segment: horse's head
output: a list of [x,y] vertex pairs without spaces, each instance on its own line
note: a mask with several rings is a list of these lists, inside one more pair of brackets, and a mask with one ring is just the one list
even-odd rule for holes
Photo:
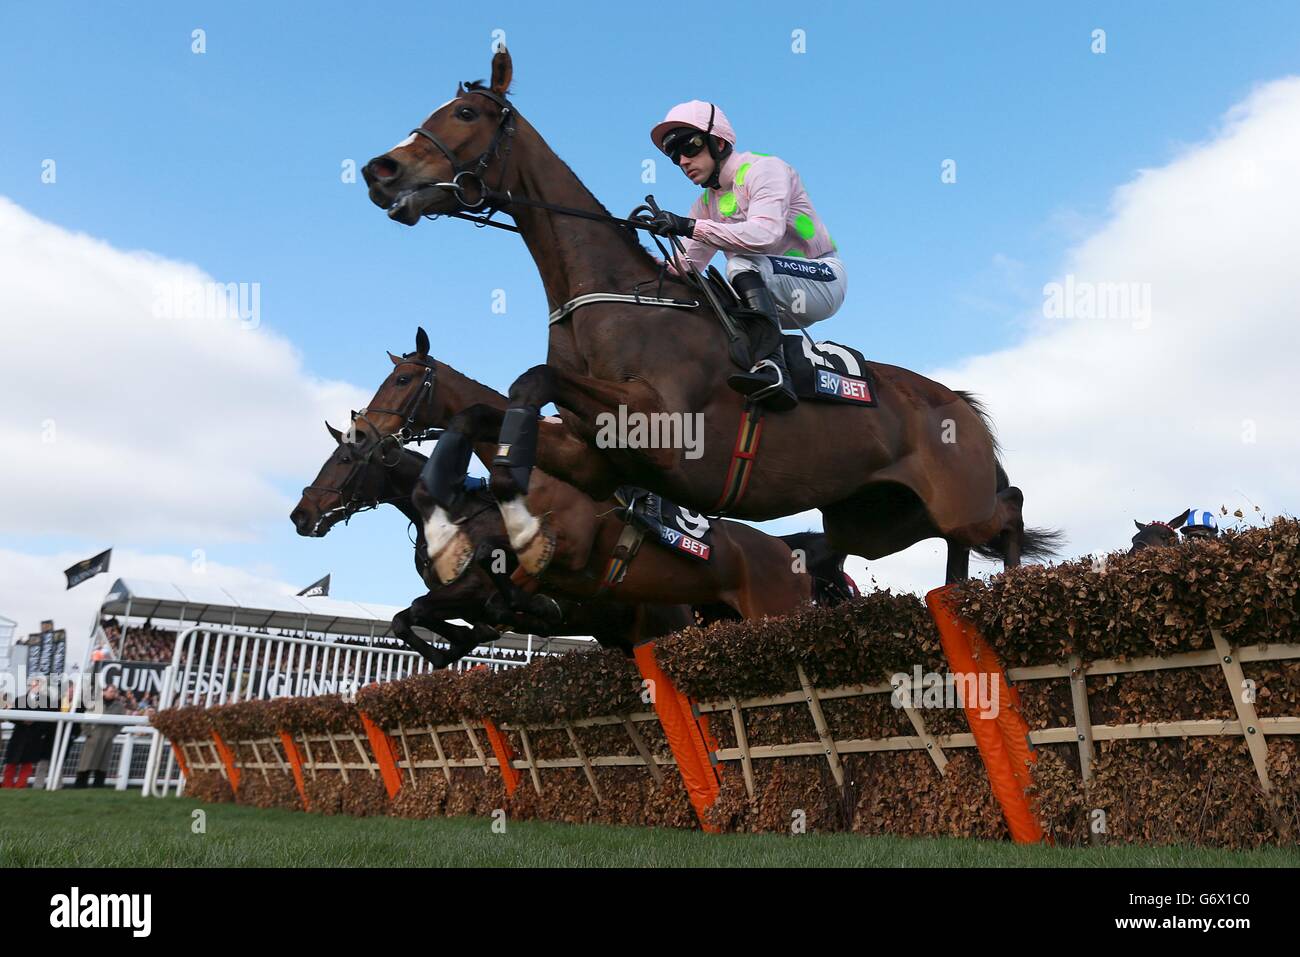
[[359,511],[404,496],[393,488],[394,473],[405,452],[392,438],[377,439],[365,430],[351,430],[347,436],[326,423],[326,427],[338,446],[324,464],[312,484],[304,488],[302,497],[289,516],[300,536],[323,537],[334,525]]
[[481,205],[487,180],[497,167],[497,188],[501,187],[516,116],[506,97],[512,78],[512,61],[504,46],[493,56],[490,83],[486,86],[478,82],[458,85],[453,99],[435,109],[408,137],[391,150],[370,160],[362,171],[372,202],[388,211],[390,218],[407,225],[415,225],[423,215],[446,213]]
[[429,353],[430,347],[428,335],[422,328],[417,328],[415,351],[398,356],[388,352],[393,368],[365,408],[355,415],[347,439],[354,442],[358,432],[369,431],[373,439],[394,435],[402,442],[409,441],[414,434],[447,418],[450,414],[439,394],[438,383],[438,364]]
[[1163,547],[1176,543],[1178,539],[1177,529],[1187,521],[1190,510],[1187,510],[1168,522],[1154,521],[1145,525],[1135,520],[1134,523],[1139,531],[1132,537],[1130,555],[1147,547]]

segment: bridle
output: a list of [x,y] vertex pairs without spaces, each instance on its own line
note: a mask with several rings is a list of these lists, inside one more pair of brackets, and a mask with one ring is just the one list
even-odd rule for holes
[[[393,443],[399,455],[390,463],[383,458],[383,449],[394,436],[384,436],[363,455],[355,457],[348,471],[337,487],[310,485],[303,488],[303,498],[309,497],[309,493],[332,494],[338,497],[340,505],[328,510],[321,510],[311,532],[322,534],[340,521],[346,522],[357,513],[402,500],[405,496],[395,495],[384,498],[360,499],[353,487],[361,475],[376,464],[390,471],[399,464],[402,448],[400,443]],[[374,460],[376,451],[381,453],[377,464]]]
[[1178,536],[1177,531],[1170,525],[1166,522],[1154,520],[1145,525],[1133,538],[1132,543],[1134,552],[1145,548],[1156,547],[1153,543],[1141,537],[1150,529],[1156,527],[1165,529],[1172,537],[1172,541],[1178,541]]
[[[427,139],[447,160],[454,174],[449,182],[424,182],[405,190],[395,199],[394,203],[414,193],[429,189],[440,189],[450,192],[459,207],[457,211],[442,213],[425,213],[423,217],[433,220],[446,216],[468,220],[479,226],[489,226],[519,233],[519,227],[491,220],[496,212],[515,206],[524,206],[594,221],[609,223],[652,232],[647,218],[638,218],[646,206],[638,207],[627,219],[522,197],[503,189],[509,161],[517,111],[505,97],[487,89],[467,88],[461,83],[457,92],[462,95],[475,94],[486,97],[498,105],[501,113],[497,126],[487,147],[474,161],[462,162],[451,148],[423,125],[412,130],[410,134]],[[490,189],[482,177],[492,159],[504,153],[496,189]],[[466,198],[465,180],[477,186],[478,200],[471,203]]]
[[[408,353],[395,368],[399,368],[403,365],[415,365],[425,369],[420,386],[407,397],[399,410],[365,407],[353,415],[354,427],[358,422],[364,423],[373,434],[380,445],[387,439],[395,439],[399,447],[412,442],[426,440],[434,430],[418,428],[418,419],[425,404],[432,402],[437,382],[436,365],[431,361]],[[389,414],[401,419],[403,424],[394,432],[386,434],[377,428],[369,418],[369,414]]]
[[[451,192],[462,210],[476,211],[483,208],[488,201],[489,195],[500,195],[499,188],[504,183],[510,152],[511,138],[515,131],[514,119],[516,111],[506,98],[490,90],[464,87],[462,83],[458,88],[458,95],[478,94],[496,102],[500,110],[500,117],[487,148],[473,161],[462,163],[453,150],[431,131],[421,125],[410,132],[427,140],[445,156],[454,174],[450,182],[433,182],[414,187],[410,192],[432,188],[439,188]],[[504,158],[496,192],[490,191],[482,176],[492,159],[498,155],[504,144]],[[473,203],[468,201],[462,180],[474,182],[478,186],[479,200]]]
[[[340,521],[347,522],[355,514],[387,504],[403,502],[408,496],[399,494],[383,498],[359,499],[354,490],[349,491],[364,471],[377,464],[390,472],[400,465],[405,444],[436,440],[444,432],[442,428],[433,427],[417,430],[415,424],[424,401],[431,400],[436,382],[436,368],[432,363],[407,358],[403,364],[417,364],[426,369],[419,389],[404,404],[403,411],[379,409],[372,411],[396,415],[403,420],[403,425],[396,433],[382,434],[367,417],[367,408],[353,413],[353,427],[360,421],[369,427],[364,431],[376,437],[364,456],[355,458],[349,470],[337,487],[311,485],[303,488],[304,498],[310,493],[337,495],[341,504],[335,508],[321,511],[313,528],[313,532],[327,531]],[[394,452],[391,462],[386,456],[388,447]]]

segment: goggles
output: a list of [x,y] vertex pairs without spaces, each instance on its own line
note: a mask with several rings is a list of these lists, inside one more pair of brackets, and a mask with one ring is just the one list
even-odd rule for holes
[[707,147],[707,135],[692,128],[682,128],[677,130],[670,131],[663,139],[662,149],[672,160],[675,165],[680,163],[681,156],[691,158],[696,156]]

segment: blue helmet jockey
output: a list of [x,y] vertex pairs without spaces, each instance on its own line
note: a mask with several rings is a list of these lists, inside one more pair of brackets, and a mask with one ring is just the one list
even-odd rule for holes
[[1183,536],[1190,538],[1212,538],[1217,537],[1219,530],[1213,511],[1191,508],[1188,512],[1187,520],[1181,529]]

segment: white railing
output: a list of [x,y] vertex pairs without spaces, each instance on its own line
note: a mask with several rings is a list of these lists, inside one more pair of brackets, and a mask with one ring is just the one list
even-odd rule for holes
[[[18,709],[2,709],[0,713],[0,722],[29,722],[52,723],[57,725],[44,786],[47,791],[61,788],[69,777],[75,777],[75,769],[69,771],[67,758],[73,738],[72,725],[112,725],[122,729],[113,742],[119,746],[116,778],[118,790],[125,790],[133,778],[132,765],[137,746],[144,743],[142,739],[147,736],[151,739],[157,734],[149,725],[149,718],[143,715],[101,714],[93,712],[67,712]],[[146,774],[137,778],[142,785],[149,775],[146,768]],[[178,776],[172,775],[176,779],[170,783],[179,783]]]
[[[367,684],[392,681],[433,670],[432,665],[414,651],[404,648],[346,644],[313,639],[275,636],[239,629],[197,625],[184,630],[177,638],[172,663],[164,675],[159,707],[211,706],[241,701],[336,693],[353,694]],[[164,750],[161,733],[154,732],[142,793],[165,796],[175,775],[175,759],[170,748]],[[494,669],[521,666],[528,662],[470,654],[453,666],[461,670],[482,664]]]

